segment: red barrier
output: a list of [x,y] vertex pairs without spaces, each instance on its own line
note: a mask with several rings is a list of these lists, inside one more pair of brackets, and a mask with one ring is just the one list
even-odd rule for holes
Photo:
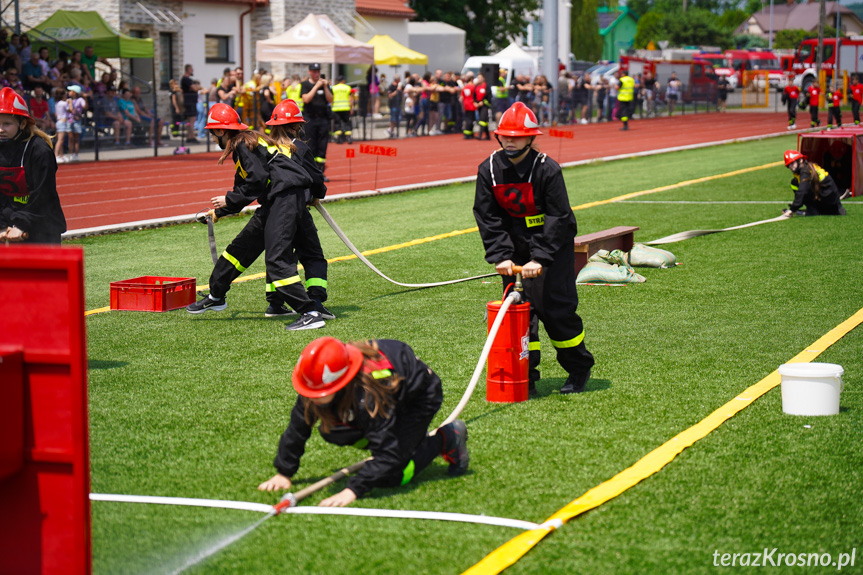
[[[88,430],[87,426],[86,347],[84,318],[83,249],[48,246],[0,247],[0,347],[23,349],[22,383],[23,411],[19,417],[23,425],[23,459],[21,468],[0,482],[0,573],[89,574],[91,569]],[[3,426],[0,441],[4,443],[16,432]],[[8,383],[4,376],[0,382],[6,394]]]

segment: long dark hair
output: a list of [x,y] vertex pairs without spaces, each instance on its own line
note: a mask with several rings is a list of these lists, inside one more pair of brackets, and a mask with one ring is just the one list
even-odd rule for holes
[[227,143],[224,151],[217,164],[221,165],[225,159],[229,157],[240,143],[245,143],[250,150],[254,151],[258,145],[259,140],[263,140],[269,146],[275,146],[276,144],[269,136],[250,130],[241,131],[237,130],[225,130],[227,138]]
[[288,147],[293,155],[297,149],[292,140],[299,136],[299,132],[302,128],[302,124],[296,123],[292,123],[290,124],[280,124],[271,127],[270,134],[271,138],[275,141],[277,145]]
[[816,200],[820,200],[821,182],[818,172],[819,166],[805,159],[801,170],[800,179],[803,180],[804,173],[808,175],[812,191]]
[[[348,422],[358,407],[358,392],[362,391],[364,395],[364,407],[372,418],[380,416],[384,418],[391,417],[395,407],[395,396],[404,377],[394,373],[387,377],[376,379],[362,368],[353,379],[341,390],[336,395],[332,402],[326,405],[317,405],[308,398],[302,398],[306,423],[311,426],[320,419],[322,431],[327,432],[339,422]],[[349,343],[361,351],[366,361],[377,362],[383,359],[376,343],[371,341]]]

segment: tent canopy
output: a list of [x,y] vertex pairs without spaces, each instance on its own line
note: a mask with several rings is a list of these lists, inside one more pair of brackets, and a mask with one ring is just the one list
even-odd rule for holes
[[374,60],[374,48],[351,37],[338,28],[327,15],[309,14],[305,19],[279,36],[256,42],[256,61],[263,62],[312,63],[317,62],[355,64],[372,64]]
[[531,55],[526,52],[517,44],[513,42],[509,44],[506,48],[495,54],[496,57],[503,58],[509,58],[515,60],[532,60]]
[[403,64],[428,65],[428,56],[413,50],[401,44],[388,35],[376,35],[366,42],[374,47],[374,63],[377,65],[386,65],[397,66]]
[[153,42],[151,38],[134,38],[117,32],[95,11],[71,11],[59,10],[34,28],[30,33],[32,44],[40,43],[50,44],[54,39],[83,52],[85,46],[93,46],[95,55],[106,58],[154,58]]

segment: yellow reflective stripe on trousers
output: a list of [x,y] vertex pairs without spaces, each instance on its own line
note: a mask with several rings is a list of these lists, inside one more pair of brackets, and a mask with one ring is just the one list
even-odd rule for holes
[[558,348],[569,348],[578,346],[583,340],[584,336],[584,330],[579,335],[572,339],[563,341],[559,341],[551,340],[553,347]]
[[403,471],[403,476],[401,484],[402,486],[405,485],[411,481],[414,475],[415,469],[415,465],[413,460],[410,460],[408,464]]
[[327,280],[319,278],[308,278],[305,284],[307,288],[312,287],[318,287],[327,288]]
[[326,162],[326,158],[322,157],[315,157],[314,159],[316,163],[322,164]]
[[529,351],[540,351],[541,347],[540,348],[541,345],[539,341],[533,341],[529,342]]
[[300,278],[298,275],[290,278],[275,281],[267,284],[266,287],[266,292],[276,292],[277,288],[282,287],[296,283],[300,282]]
[[228,261],[240,272],[246,271],[246,267],[242,266],[239,261],[226,251],[222,253],[222,257]]

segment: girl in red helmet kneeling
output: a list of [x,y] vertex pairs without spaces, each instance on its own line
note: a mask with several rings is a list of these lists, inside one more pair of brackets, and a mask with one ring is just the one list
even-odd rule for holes
[[0,90],[0,172],[3,182],[0,186],[0,241],[60,244],[61,234],[66,231],[66,223],[57,192],[56,181],[57,164],[50,137],[35,126],[35,121],[31,116],[27,105],[22,97],[9,87]]
[[534,138],[541,134],[536,117],[522,102],[516,102],[503,114],[494,133],[501,147],[479,166],[473,211],[486,252],[486,261],[494,265],[503,280],[505,290],[515,281],[513,265],[523,266],[525,300],[531,304],[529,347],[529,391],[536,394],[535,382],[539,379],[540,352],[538,334],[538,320],[542,322],[557,353],[557,359],[568,375],[560,393],[578,393],[584,391],[595,359],[585,346],[583,322],[577,313],[578,297],[576,289],[574,243],[577,227],[560,167],[556,162],[533,147]]
[[782,212],[787,218],[795,215],[805,204],[806,210],[804,215],[846,215],[846,211],[841,202],[839,190],[831,175],[819,165],[807,160],[806,156],[795,150],[787,150],[784,154],[785,165],[793,174],[791,182],[791,188],[794,194],[794,201]]
[[312,341],[302,352],[292,376],[293,386],[299,395],[290,415],[290,423],[281,437],[274,463],[278,473],[258,486],[259,491],[289,490],[314,426],[318,422],[322,438],[331,444],[368,449],[373,457],[357,474],[349,479],[346,488],[321,502],[320,506],[342,507],[351,503],[376,487],[395,487],[406,484],[440,455],[449,463],[448,474],[461,475],[467,471],[469,460],[466,426],[462,420],[456,420],[429,436],[428,428],[441,406],[443,397],[440,378],[418,358],[408,344],[393,340],[376,340],[346,344],[335,338],[325,337]]
[[301,213],[305,209],[304,191],[313,182],[308,174],[267,136],[251,131],[242,123],[236,111],[227,105],[218,103],[209,112],[206,126],[223,151],[219,164],[230,155],[236,167],[234,188],[224,196],[213,197],[211,201],[215,209],[210,211],[213,220],[238,212],[256,199],[261,206],[217,261],[209,280],[210,294],[185,308],[190,314],[224,310],[227,306],[225,298],[232,282],[265,250],[266,273],[267,317],[283,316],[293,313],[283,307],[285,302],[302,315],[286,327],[289,331],[324,327],[326,319],[315,308],[300,280],[293,251],[293,243]]

